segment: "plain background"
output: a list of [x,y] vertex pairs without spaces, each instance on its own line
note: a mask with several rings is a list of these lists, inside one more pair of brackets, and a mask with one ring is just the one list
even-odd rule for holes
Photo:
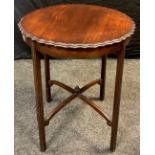
[[[0,77],[0,145],[1,149],[0,150],[0,154],[6,155],[10,155],[14,154],[14,142],[13,144],[14,138],[14,53],[14,13],[13,15],[14,9],[14,4],[13,0],[7,1],[1,1],[0,16],[1,21],[0,34],[0,44],[1,42],[0,51],[0,72],[1,70]],[[155,122],[154,124],[155,113],[154,109],[155,109],[155,68],[154,70],[155,64],[155,48],[154,44],[155,26],[154,14],[155,14],[154,4],[154,0],[141,0],[141,123],[141,155],[151,155],[155,154],[154,144],[155,134]]]

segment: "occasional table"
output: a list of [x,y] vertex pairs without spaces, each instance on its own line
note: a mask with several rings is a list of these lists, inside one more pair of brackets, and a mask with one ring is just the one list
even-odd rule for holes
[[[128,43],[135,29],[135,24],[131,18],[119,11],[104,7],[87,4],[60,4],[62,5],[57,5],[39,9],[32,12],[23,17],[19,23],[19,27],[25,42],[31,47],[33,61],[34,79],[36,98],[36,108],[39,132],[40,144],[40,151],[46,151],[45,128],[54,116],[58,112],[72,100],[78,97],[91,107],[103,117],[111,128],[111,133],[110,150],[114,151],[116,147],[117,132],[118,126],[119,112],[121,92],[121,87],[123,70],[123,66],[125,51],[125,47]],[[98,57],[102,59],[101,72],[101,77],[98,79],[90,82],[82,87],[76,86],[72,88],[61,82],[55,80],[51,80],[50,73],[49,56],[60,58],[96,58]],[[84,92],[96,84],[100,84],[100,94],[99,96],[100,100],[104,100],[106,71],[106,59],[108,54],[113,53],[117,55],[117,62],[115,87],[112,119],[93,101],[82,94]],[[45,69],[46,96],[46,100],[49,102],[52,100],[50,87],[54,85],[60,86],[62,88],[71,93],[71,95],[60,103],[45,117],[44,114],[44,109],[42,89],[41,64],[40,63],[40,53],[44,55]]]

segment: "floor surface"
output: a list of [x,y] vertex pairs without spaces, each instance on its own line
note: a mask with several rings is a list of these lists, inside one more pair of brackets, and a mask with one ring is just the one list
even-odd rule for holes
[[[81,99],[75,99],[61,111],[51,120],[50,125],[46,127],[47,149],[45,153],[41,153],[39,149],[39,145],[38,132],[35,109],[35,99],[33,79],[33,71],[32,60],[21,60],[15,61],[15,155],[139,155],[139,113],[140,109],[139,92],[140,83],[139,74],[139,60],[135,59],[126,59],[125,62],[122,88],[122,92],[119,123],[117,145],[116,151],[112,154],[109,150],[110,136],[111,129],[106,124],[105,120],[87,105],[82,103]],[[61,81],[73,87],[79,84],[81,86],[91,81],[100,77],[100,65],[101,61],[98,59],[87,60],[51,60],[51,78],[57,80]],[[94,99],[97,104],[104,108],[107,113],[111,116],[113,99],[116,63],[116,59],[108,59],[107,64],[106,89],[105,100],[102,102],[98,100],[99,94],[99,87],[97,84],[84,94]],[[45,114],[59,102],[69,95],[69,93],[54,85],[51,90],[53,101],[49,103],[45,102]],[[44,78],[44,70],[42,73]],[[43,88],[45,91],[44,85],[43,81]]]

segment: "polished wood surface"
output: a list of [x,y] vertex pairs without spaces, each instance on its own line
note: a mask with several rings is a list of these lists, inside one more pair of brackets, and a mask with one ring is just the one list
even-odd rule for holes
[[46,149],[46,138],[45,134],[44,117],[44,111],[43,100],[42,85],[41,68],[41,64],[39,54],[36,50],[35,45],[35,43],[33,43],[31,48],[32,54],[33,63],[34,79],[35,88],[36,100],[36,110],[38,123],[39,133],[40,145],[40,149],[41,151],[45,151]]
[[44,60],[45,66],[44,64],[45,68],[45,81],[46,95],[46,101],[49,102],[50,102],[52,98],[51,97],[51,92],[50,87],[48,83],[48,82],[50,79],[50,70],[49,57],[48,55],[44,55],[44,58],[45,62]]
[[[116,53],[121,50],[123,45],[126,44],[128,44],[129,40],[129,37],[128,39],[119,43],[116,43],[112,45],[108,45],[103,47],[93,48],[85,48],[87,49],[79,48],[69,48],[55,47],[50,45],[46,45],[35,42],[36,44],[36,49],[42,53],[42,54],[52,56],[50,57],[61,58],[74,58],[78,59],[85,58],[96,58],[101,57],[108,54],[113,53],[115,54]],[[25,42],[31,47],[34,41],[33,41],[30,39],[26,39]]]
[[121,95],[122,80],[123,74],[124,61],[125,51],[125,44],[124,46],[120,52],[118,53],[117,62],[116,72],[115,85],[114,98],[113,103],[114,101],[113,106],[112,123],[111,137],[110,146],[110,150],[113,151],[114,151],[116,147],[117,133],[118,128],[119,114],[120,103]]
[[124,14],[116,10],[104,7],[94,5],[78,4],[65,4],[61,5],[52,6],[36,10],[24,16],[19,24],[19,26],[25,38],[30,38],[40,43],[63,47],[78,48],[93,48],[107,45],[120,42],[131,36],[134,30],[134,23],[131,18]]
[[[40,145],[40,150],[45,151],[46,147],[45,128],[53,117],[64,107],[77,97],[81,99],[90,106],[103,117],[111,128],[111,135],[110,150],[114,151],[116,147],[118,124],[121,93],[121,88],[125,47],[128,43],[134,31],[135,25],[131,18],[121,12],[103,7],[83,4],[66,4],[62,5],[57,5],[37,10],[23,17],[19,24],[19,27],[23,35],[24,40],[32,48],[32,53],[34,72],[34,79],[36,98],[36,107],[39,131]],[[101,73],[101,78],[90,82],[81,88],[77,85],[74,89],[61,82],[55,80],[51,80],[50,73],[50,69],[49,56],[64,58],[91,58],[100,57],[102,58]],[[111,53],[115,53],[117,56],[117,63],[114,98],[112,119],[96,104],[90,99],[83,95],[84,92],[96,84],[100,84],[100,100],[104,99],[105,92],[106,72],[106,56]],[[54,109],[49,112],[47,117],[44,117],[44,112],[42,88],[41,67],[39,53],[43,54],[45,59],[45,76],[46,98],[47,102],[51,101],[51,94],[50,87],[56,85],[72,93],[69,97],[59,103]]]
[[106,55],[102,57],[101,68],[101,80],[102,78],[100,89],[100,100],[103,101],[105,97],[105,88],[106,74],[106,62],[107,56]]

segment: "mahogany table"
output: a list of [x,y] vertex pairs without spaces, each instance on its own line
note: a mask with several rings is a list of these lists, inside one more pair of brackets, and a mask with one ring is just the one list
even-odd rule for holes
[[[34,79],[36,98],[36,107],[40,141],[40,151],[46,151],[45,128],[53,117],[58,112],[72,100],[78,97],[91,107],[103,117],[111,128],[111,135],[110,150],[114,151],[116,147],[117,132],[118,126],[119,112],[121,92],[121,88],[125,47],[128,43],[131,36],[134,32],[135,24],[132,19],[123,13],[109,8],[94,5],[82,4],[63,4],[59,5],[51,6],[45,8],[39,9],[30,13],[23,17],[19,23],[19,27],[25,41],[32,49],[32,53],[34,72]],[[90,82],[81,88],[77,85],[74,89],[61,82],[54,80],[50,80],[50,75],[49,56],[63,58],[93,58],[102,57],[101,76],[99,79]],[[107,55],[114,52],[117,56],[117,62],[115,86],[112,120],[108,116],[100,107],[82,93],[91,87],[96,84],[100,84],[100,100],[104,100],[105,88],[106,60]],[[49,103],[52,99],[51,97],[50,86],[57,85],[70,92],[70,96],[58,104],[45,118],[44,115],[44,111],[42,89],[41,67],[39,53],[43,54],[45,59],[46,98]]]

